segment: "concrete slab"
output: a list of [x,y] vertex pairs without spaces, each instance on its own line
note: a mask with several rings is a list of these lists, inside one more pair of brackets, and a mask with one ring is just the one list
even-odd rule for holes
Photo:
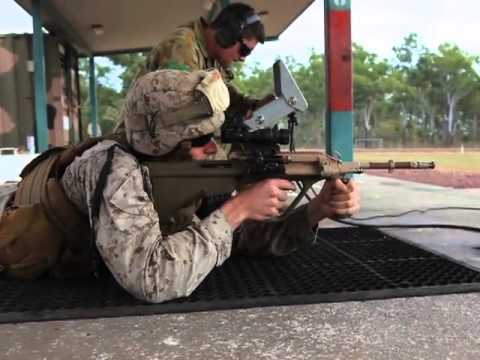
[[[468,226],[477,228],[478,232],[451,229],[429,228],[420,228],[406,229],[394,228],[381,230],[393,236],[410,242],[436,253],[445,255],[480,270],[480,189],[454,189],[387,178],[367,176],[362,176],[358,180],[362,193],[362,209],[356,218],[368,217],[379,215],[393,215],[412,210],[421,210],[398,217],[390,217],[374,219],[361,223],[376,225],[397,224],[409,225],[414,224],[436,224]],[[433,208],[443,208],[435,210],[427,210]]]
[[103,359],[188,359],[192,360],[219,359],[299,359],[366,359],[370,360],[423,359],[427,360],[450,359],[478,359],[480,355],[480,294],[471,294],[390,300],[265,308],[245,310],[125,318],[37,323],[0,326],[0,358],[7,360],[42,359]]

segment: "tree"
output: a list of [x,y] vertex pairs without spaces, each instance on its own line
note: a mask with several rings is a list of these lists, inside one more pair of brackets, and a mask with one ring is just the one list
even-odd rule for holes
[[379,60],[376,54],[370,53],[358,44],[353,44],[354,90],[354,98],[355,108],[360,117],[364,137],[368,138],[372,129],[372,115],[378,103],[384,101],[387,90],[387,84],[386,80],[390,73],[391,68],[387,61],[383,59]]
[[429,90],[429,97],[438,104],[442,117],[442,127],[443,141],[444,145],[452,145],[461,120],[458,113],[458,107],[459,101],[473,91],[475,87],[475,77],[478,76],[474,69],[474,65],[478,62],[478,58],[466,54],[455,45],[446,43],[439,46],[438,53],[426,52],[420,57],[417,67],[417,81]]
[[299,116],[299,125],[297,130],[296,141],[299,146],[308,147],[321,147],[324,143],[326,97],[325,90],[325,66],[324,55],[312,52],[310,56],[307,64],[297,64],[291,68],[292,74],[303,93],[309,105],[306,113]]
[[400,120],[400,128],[402,145],[407,145],[407,143],[411,143],[416,134],[418,126],[423,129],[423,137],[429,137],[433,135],[434,124],[426,120],[428,114],[435,113],[434,108],[430,103],[423,95],[423,91],[411,81],[416,75],[417,68],[416,67],[418,60],[427,49],[419,43],[417,34],[411,33],[405,37],[403,43],[397,47],[392,47],[396,57],[396,61],[388,81],[391,94],[389,101],[393,110],[397,113]]
[[[98,122],[103,134],[111,133],[113,129],[118,121],[123,99],[123,96],[110,85],[108,80],[112,72],[111,66],[106,65],[101,65],[97,63],[95,67],[96,73],[96,85],[98,112]],[[91,106],[89,92],[89,63],[87,59],[80,59],[79,63],[80,83],[81,108],[83,129],[82,130],[83,134],[86,135],[86,130],[89,123],[91,123]]]
[[460,101],[459,106],[463,115],[465,118],[465,122],[462,128],[463,141],[467,142],[476,143],[478,144],[480,141],[480,76],[477,75],[474,80],[475,83],[473,91],[472,91]]
[[236,63],[234,66],[234,71],[235,75],[234,80],[234,84],[241,93],[250,96],[257,98],[261,98],[273,92],[273,73],[271,69],[272,68],[262,69],[258,63],[252,65],[247,67],[242,63]]
[[144,65],[146,56],[145,53],[139,52],[141,53],[135,53],[119,54],[110,56],[109,58],[112,62],[114,64],[123,68],[123,71],[120,77],[122,81],[122,89],[121,94],[124,96],[137,76]]

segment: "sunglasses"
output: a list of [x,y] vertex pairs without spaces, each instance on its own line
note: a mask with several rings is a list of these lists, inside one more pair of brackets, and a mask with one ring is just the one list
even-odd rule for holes
[[191,146],[194,147],[200,147],[204,146],[208,143],[210,142],[213,137],[213,133],[209,133],[211,134],[204,135],[190,140],[191,142]]
[[241,57],[246,57],[250,55],[253,49],[253,48],[248,47],[244,42],[243,39],[240,39],[238,40],[240,44],[239,53]]

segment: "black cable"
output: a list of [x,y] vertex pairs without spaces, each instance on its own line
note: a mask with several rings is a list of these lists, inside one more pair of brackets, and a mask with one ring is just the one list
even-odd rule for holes
[[364,221],[376,219],[387,218],[394,218],[403,216],[414,212],[425,213],[430,211],[445,210],[465,210],[480,211],[480,208],[472,207],[439,207],[435,208],[428,208],[423,210],[419,209],[415,209],[396,214],[379,215],[375,216],[367,217],[352,217],[351,219],[355,220],[356,221]]
[[335,221],[342,224],[360,227],[373,228],[443,228],[456,229],[475,232],[480,232],[480,228],[476,227],[467,226],[459,225],[437,224],[387,224],[383,225],[369,224],[363,224],[356,222],[346,221],[348,220],[332,219]]
[[[396,214],[380,215],[368,217],[350,217],[356,222],[346,221],[348,220],[332,219],[335,221],[342,224],[360,227],[375,228],[444,228],[466,230],[464,231],[480,232],[480,228],[460,225],[438,224],[387,224],[383,225],[365,224],[359,223],[355,221],[364,221],[385,218],[397,218],[414,212],[425,213],[430,211],[449,210],[457,210],[480,211],[480,208],[474,207],[439,207],[435,208],[428,208],[423,210],[419,209],[415,209]],[[301,190],[303,189],[303,185],[301,182],[297,182]],[[311,190],[316,196],[318,195],[312,186]],[[305,194],[308,200],[312,201],[309,195]]]

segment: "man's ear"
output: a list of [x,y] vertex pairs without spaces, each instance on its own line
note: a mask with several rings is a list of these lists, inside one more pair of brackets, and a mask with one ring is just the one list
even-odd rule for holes
[[220,47],[224,49],[233,46],[237,42],[238,38],[238,34],[234,34],[234,32],[231,28],[227,27],[221,27],[217,29],[215,29],[215,39],[217,43]]
[[188,140],[184,140],[179,143],[173,150],[166,154],[161,157],[161,159],[166,161],[173,160],[191,160],[192,158],[190,153],[191,147],[192,149],[191,142]]
[[183,140],[185,141],[180,142],[178,149],[176,153],[176,159],[180,160],[184,160],[191,159],[190,149],[192,148],[191,141],[187,140]]

